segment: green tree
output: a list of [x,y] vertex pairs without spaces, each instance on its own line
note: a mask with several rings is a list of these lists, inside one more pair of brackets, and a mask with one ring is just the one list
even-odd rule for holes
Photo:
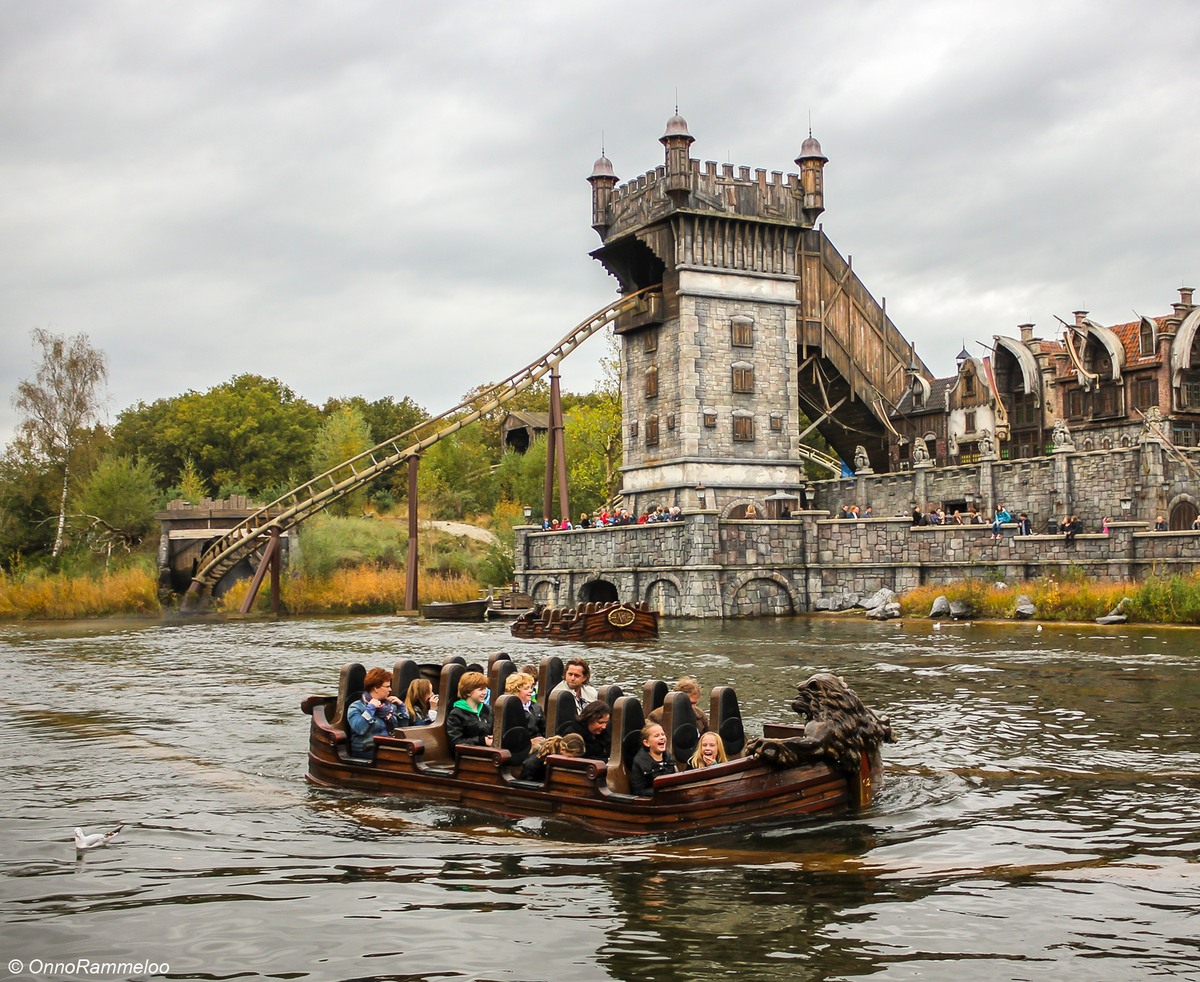
[[155,528],[155,510],[161,505],[162,497],[155,468],[145,461],[120,455],[103,458],[93,471],[75,500],[71,523],[91,548],[106,555],[106,564],[115,546],[128,551],[141,542]]
[[196,467],[193,459],[189,456],[184,459],[183,468],[179,476],[178,483],[169,489],[168,496],[172,500],[179,499],[195,505],[208,496],[209,492],[206,483]]
[[568,471],[573,515],[577,516],[580,511],[590,511],[613,498],[620,491],[623,456],[619,342],[611,332],[606,336],[607,352],[600,360],[601,374],[593,393],[578,403],[565,419],[565,440],[568,451]]
[[[313,476],[333,470],[340,464],[355,457],[374,446],[370,429],[360,410],[348,403],[329,415],[316,434],[310,459],[309,468]],[[361,512],[366,493],[365,489],[359,489],[336,502],[330,509],[334,514],[345,515]]]
[[253,496],[283,485],[294,486],[297,473],[306,478],[313,439],[320,424],[319,411],[278,380],[245,373],[204,393],[190,392],[145,406],[141,404],[121,414],[113,431],[119,453],[144,453],[170,484],[178,483],[186,458],[191,457],[202,479],[210,486],[224,489],[241,488]]
[[495,472],[498,493],[502,501],[510,502],[520,508],[527,506],[532,509],[532,520],[538,523],[542,520],[542,509],[547,449],[546,437],[538,436],[533,441],[524,455],[514,451],[505,451]]
[[20,381],[12,403],[22,416],[16,431],[33,455],[58,477],[59,496],[57,526],[50,555],[57,557],[63,548],[68,496],[72,477],[71,463],[75,450],[86,437],[90,426],[99,420],[108,373],[105,355],[91,345],[87,335],[82,333],[68,339],[39,328],[30,332],[35,346],[41,350],[41,361],[34,378]]

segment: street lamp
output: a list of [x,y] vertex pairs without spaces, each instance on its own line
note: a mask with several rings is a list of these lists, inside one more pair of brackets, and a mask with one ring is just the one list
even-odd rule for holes
[[1131,496],[1127,495],[1123,495],[1120,499],[1120,506],[1123,513],[1128,514],[1131,510],[1133,501]]
[[813,510],[816,494],[816,489],[810,484],[804,487],[803,492],[805,503],[805,508],[809,511]]
[[698,483],[695,488],[695,491],[697,495],[700,510],[706,510],[706,489],[703,483]]
[[531,522],[532,514],[532,507],[527,505],[523,509],[524,517],[527,525]]

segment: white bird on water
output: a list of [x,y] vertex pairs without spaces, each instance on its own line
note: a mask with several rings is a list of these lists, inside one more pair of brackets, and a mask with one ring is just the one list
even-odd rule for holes
[[942,626],[940,622],[936,622],[932,625],[934,630],[938,630],[940,631]]
[[107,832],[87,834],[79,827],[74,828],[74,842],[77,852],[88,850],[108,844],[125,826],[122,824]]

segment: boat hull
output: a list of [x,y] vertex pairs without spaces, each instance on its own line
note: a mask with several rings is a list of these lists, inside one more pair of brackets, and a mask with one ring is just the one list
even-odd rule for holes
[[483,620],[488,614],[490,600],[486,599],[457,602],[432,602],[428,604],[421,605],[420,610],[423,617],[431,619],[450,620]]
[[312,706],[307,780],[315,785],[455,805],[507,817],[541,817],[561,820],[602,834],[619,836],[703,831],[744,825],[784,823],[863,806],[879,783],[879,761],[864,762],[864,773],[855,781],[823,764],[778,769],[757,758],[743,758],[702,770],[688,771],[656,779],[654,797],[642,798],[610,791],[605,780],[606,763],[585,759],[551,757],[543,786],[520,781],[512,776],[508,751],[481,747],[459,747],[455,762],[426,764],[418,728],[406,730],[404,737],[377,737],[375,761],[357,764],[345,756],[345,736],[326,722],[327,705]]
[[592,642],[612,642],[650,640],[658,637],[658,613],[630,604],[613,604],[601,606],[587,604],[582,607],[545,611],[534,610],[514,621],[510,630],[514,637],[521,638]]

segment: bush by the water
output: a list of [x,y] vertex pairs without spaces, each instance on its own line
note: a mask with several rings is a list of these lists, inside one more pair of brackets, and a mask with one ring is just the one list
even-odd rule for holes
[[1036,607],[1039,621],[1090,621],[1109,613],[1125,598],[1130,599],[1123,610],[1131,621],[1154,623],[1200,624],[1200,576],[1153,577],[1142,583],[1109,583],[1089,580],[1078,571],[1068,571],[1069,575],[1060,578],[1046,577],[1030,582],[1010,585],[1010,589],[1000,589],[993,583],[975,579],[951,584],[922,586],[905,594],[900,600],[902,616],[921,617],[927,616],[935,598],[942,595],[951,601],[961,600],[971,603],[977,617],[984,619],[1011,619],[1014,615],[1017,597],[1026,594]]
[[158,615],[160,611],[155,577],[147,568],[136,566],[94,575],[72,575],[35,570],[13,574],[0,571],[0,619],[65,619],[125,615]]

